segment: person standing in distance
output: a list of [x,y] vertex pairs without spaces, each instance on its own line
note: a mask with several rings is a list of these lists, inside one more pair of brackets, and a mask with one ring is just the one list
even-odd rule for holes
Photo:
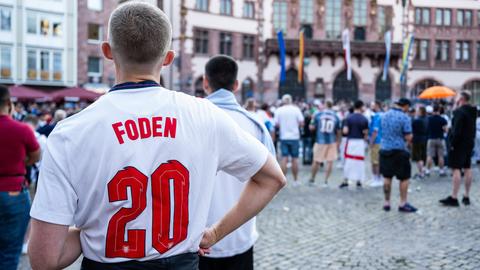
[[[29,253],[32,268],[38,270],[63,268],[75,261],[83,251],[82,269],[137,269],[141,270],[160,269],[198,269],[198,253],[204,254],[210,247],[256,215],[262,210],[285,183],[285,179],[275,159],[259,141],[239,128],[226,113],[206,100],[162,88],[159,83],[162,67],[172,64],[174,52],[170,50],[172,31],[169,19],[159,8],[145,2],[131,1],[118,6],[110,16],[108,42],[101,44],[104,57],[114,61],[116,72],[116,86],[86,109],[58,123],[48,138],[47,148],[44,153],[36,197],[31,211],[32,225]],[[205,230],[215,182],[215,175],[220,171],[224,171],[239,179],[250,179],[236,205],[218,222]],[[73,223],[81,231],[68,229]]]
[[333,167],[333,162],[338,159],[338,153],[341,137],[340,121],[335,113],[332,109],[333,105],[332,101],[326,101],[326,109],[317,113],[310,125],[310,129],[316,132],[316,141],[313,150],[313,161],[310,181],[310,184],[313,184],[317,173],[321,163],[326,162],[324,184],[328,186],[328,180],[331,174]]
[[470,205],[470,199],[469,194],[473,180],[473,177],[471,167],[471,163],[475,141],[476,128],[477,108],[476,108],[470,104],[471,96],[468,92],[462,92],[456,104],[457,108],[453,113],[452,127],[448,135],[449,147],[449,151],[448,156],[449,166],[453,171],[453,187],[451,196],[441,200],[439,202],[445,206],[459,207],[458,194],[461,185],[462,171],[464,172],[465,192],[461,202],[465,205]]
[[25,184],[26,166],[31,166],[40,159],[40,147],[31,128],[27,125],[12,119],[13,105],[10,100],[10,94],[7,87],[0,85],[0,269],[5,270],[16,270],[18,265],[23,243],[29,220],[30,199],[28,190]]
[[349,186],[349,181],[357,181],[357,187],[362,187],[362,184],[365,180],[365,157],[366,143],[368,136],[368,119],[363,115],[364,109],[364,103],[359,100],[354,103],[354,112],[346,118],[343,128],[343,132],[347,137],[344,153],[345,162],[344,169],[344,181],[340,186],[341,189]]
[[441,109],[439,105],[434,105],[433,110],[433,115],[428,117],[428,123],[427,130],[428,134],[427,149],[427,166],[426,175],[429,176],[430,175],[430,171],[433,165],[433,161],[434,157],[438,157],[438,164],[440,169],[439,176],[442,177],[446,176],[446,173],[444,169],[444,159],[446,147],[445,145],[444,134],[448,129],[448,122],[442,117],[440,113],[440,109]]
[[298,164],[300,137],[300,129],[304,124],[304,116],[298,107],[292,104],[292,97],[287,94],[282,97],[283,105],[275,111],[274,117],[274,121],[277,127],[279,127],[279,134],[281,153],[282,158],[281,161],[281,167],[285,175],[287,175],[287,164],[290,156],[292,167],[292,172],[294,180],[294,185],[298,185]]
[[[245,110],[236,100],[234,93],[238,88],[238,82],[237,78],[238,66],[234,59],[228,56],[220,55],[212,58],[208,61],[205,68],[204,87],[208,100],[226,112],[244,131],[249,133],[265,145],[272,155],[275,155],[275,148],[269,132],[264,124],[255,113],[251,113]],[[253,246],[258,237],[256,226],[255,218],[253,218],[212,247],[210,253],[200,258],[199,270],[219,269],[232,270],[246,270],[253,269]],[[239,181],[233,176],[224,172],[219,172],[216,176],[214,191],[207,221],[207,225],[211,226],[225,215],[237,202],[240,197],[248,179],[239,179]]]
[[395,176],[400,182],[400,204],[398,210],[402,212],[410,213],[418,211],[416,208],[407,202],[408,188],[411,175],[411,170],[410,155],[407,145],[411,143],[412,137],[412,123],[410,118],[407,114],[411,105],[410,99],[402,98],[395,103],[394,107],[384,114],[382,118],[382,135],[380,155],[380,172],[384,178],[384,190],[385,202],[383,207],[384,211],[391,211],[390,203],[392,180]]
[[383,186],[383,181],[380,174],[379,167],[379,156],[381,137],[381,118],[383,114],[382,109],[382,104],[379,100],[371,103],[371,108],[373,112],[371,117],[371,121],[369,127],[369,134],[370,154],[372,169],[372,174],[373,178],[370,185],[373,187],[378,187]]

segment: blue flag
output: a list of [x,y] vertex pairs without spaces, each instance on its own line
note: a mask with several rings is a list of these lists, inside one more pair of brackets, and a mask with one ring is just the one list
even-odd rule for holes
[[278,43],[279,45],[280,61],[281,68],[280,81],[282,84],[285,80],[286,82],[286,63],[285,65],[286,59],[286,53],[285,42],[283,37],[283,33],[282,31],[278,31],[277,33]]

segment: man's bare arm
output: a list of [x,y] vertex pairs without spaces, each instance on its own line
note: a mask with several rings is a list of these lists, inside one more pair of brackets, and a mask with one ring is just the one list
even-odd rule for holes
[[34,164],[40,160],[41,152],[41,150],[39,149],[33,152],[27,153],[27,159],[25,160],[25,164],[26,166],[30,166]]
[[33,270],[39,270],[62,269],[70,265],[77,260],[81,253],[80,238],[80,231],[77,229],[69,228],[68,226],[49,223],[34,219],[32,219],[31,228],[31,234],[28,251],[31,266]]
[[227,235],[235,230],[249,220],[255,216],[269,203],[282,187],[286,185],[286,180],[276,160],[270,154],[267,161],[260,171],[255,174],[245,187],[237,204],[217,223],[210,228],[207,229],[200,244],[200,252],[202,255],[202,249],[208,249]]

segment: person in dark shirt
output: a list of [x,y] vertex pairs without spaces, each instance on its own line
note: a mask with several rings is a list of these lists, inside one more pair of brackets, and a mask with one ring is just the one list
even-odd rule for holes
[[412,161],[416,162],[418,170],[416,177],[423,179],[425,176],[424,165],[426,161],[427,144],[428,136],[428,122],[427,115],[425,107],[419,107],[417,111],[417,117],[413,120],[412,127],[413,136],[412,143]]
[[65,111],[63,110],[56,110],[55,112],[53,121],[51,123],[44,126],[38,129],[37,132],[42,135],[44,135],[47,137],[48,137],[55,127],[57,123],[66,118],[67,115]]
[[348,181],[357,181],[357,187],[361,187],[364,180],[365,182],[365,157],[366,141],[368,137],[368,119],[363,115],[364,105],[363,101],[356,101],[354,105],[354,112],[347,117],[343,129],[343,133],[347,135],[347,140],[344,152],[345,157],[344,174],[344,181],[340,186],[341,189],[349,186]]
[[427,166],[426,175],[429,176],[430,174],[430,170],[433,164],[433,160],[436,156],[438,159],[438,164],[440,168],[440,176],[446,176],[444,169],[444,159],[446,146],[445,145],[444,134],[447,130],[448,126],[448,122],[440,115],[440,109],[441,109],[439,105],[435,105],[433,109],[433,115],[428,118],[428,124],[427,128],[428,132],[427,151]]
[[463,169],[465,180],[465,193],[462,202],[465,205],[470,205],[470,199],[469,194],[473,179],[471,167],[471,159],[473,154],[473,150],[475,142],[477,109],[470,104],[471,96],[468,92],[462,92],[457,102],[457,108],[453,113],[452,127],[448,135],[449,149],[449,166],[453,172],[453,188],[451,196],[441,200],[439,202],[445,206],[459,207],[459,203],[457,198],[460,187]]

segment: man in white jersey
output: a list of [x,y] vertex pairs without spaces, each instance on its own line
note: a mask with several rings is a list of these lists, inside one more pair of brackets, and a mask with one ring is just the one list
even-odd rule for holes
[[274,121],[279,130],[280,144],[282,159],[280,164],[285,175],[287,174],[287,165],[289,157],[291,158],[292,170],[294,181],[294,185],[298,185],[298,162],[300,138],[300,129],[304,124],[304,118],[302,113],[298,107],[292,104],[292,97],[287,94],[282,97],[283,105],[275,111]]
[[[101,45],[105,57],[114,61],[116,69],[116,84],[111,91],[83,111],[59,123],[49,137],[42,165],[36,199],[32,208],[32,233],[29,249],[30,262],[34,269],[59,269],[71,264],[83,251],[82,269],[196,269],[198,265],[198,253],[204,254],[214,244],[257,214],[273,197],[286,182],[277,163],[260,142],[240,129],[229,116],[208,101],[159,87],[160,69],[172,63],[175,53],[169,50],[172,30],[168,18],[161,10],[149,4],[133,1],[120,6],[112,13],[109,23],[109,39]],[[224,171],[240,179],[250,179],[239,201],[225,217],[209,228],[205,229],[217,171]],[[69,229],[73,224],[81,231]]]
[[[238,66],[233,58],[222,55],[211,58],[205,68],[204,87],[208,99],[213,103],[223,110],[245,131],[251,134],[265,145],[274,156],[275,152],[274,146],[268,130],[262,121],[258,118],[256,114],[248,112],[237,102],[233,91],[237,91],[238,85],[237,75],[238,73]],[[219,242],[211,248],[211,252],[205,257],[200,257],[199,270],[213,270],[217,269],[228,270],[246,270],[253,269],[253,246],[258,236],[255,224],[255,217]],[[214,189],[214,194],[210,208],[207,225],[212,225],[227,213],[237,202],[244,188],[246,179],[239,179],[243,182],[238,181],[235,176],[223,172],[219,172],[216,177],[216,181]]]

